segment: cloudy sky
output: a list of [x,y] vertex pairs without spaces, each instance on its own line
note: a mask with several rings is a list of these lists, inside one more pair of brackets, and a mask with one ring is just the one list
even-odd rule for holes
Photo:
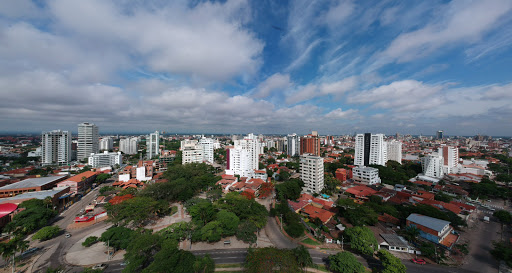
[[165,131],[179,133],[305,133],[315,129],[321,134],[351,134],[355,132],[409,133],[430,135],[441,129],[448,135],[512,135],[512,0],[398,1],[278,1],[260,0],[194,1],[56,0],[52,1],[0,0],[0,132],[34,132],[57,129],[77,131],[77,123],[88,121],[98,124],[101,133]]

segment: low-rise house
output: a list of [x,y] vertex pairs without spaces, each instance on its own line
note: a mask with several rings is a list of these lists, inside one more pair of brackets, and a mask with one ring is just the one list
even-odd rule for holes
[[312,220],[316,218],[320,219],[320,221],[324,224],[325,224],[336,214],[334,213],[317,207],[311,204],[307,205],[301,209],[301,213],[305,216]]
[[422,215],[418,214],[412,214],[407,217],[406,222],[407,227],[415,227],[419,229],[420,237],[430,241],[438,244],[443,245],[449,248],[455,243],[458,236],[452,233],[454,228],[450,226],[450,222],[443,220]]
[[82,173],[81,173],[71,177],[61,182],[57,183],[58,188],[59,187],[64,187],[68,186],[71,188],[71,192],[75,194],[83,194],[88,190],[91,188],[92,184],[95,180],[97,173],[93,171],[87,171]]
[[361,186],[355,186],[347,189],[346,192],[353,195],[357,198],[361,198],[363,199],[368,198],[368,197],[377,193],[377,191],[369,187],[360,185]]

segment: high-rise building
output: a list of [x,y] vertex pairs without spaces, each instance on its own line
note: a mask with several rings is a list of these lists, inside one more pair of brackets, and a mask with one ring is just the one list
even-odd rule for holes
[[234,140],[234,147],[227,150],[227,163],[226,174],[233,175],[239,175],[245,177],[254,177],[254,170],[257,170],[259,167],[258,161],[259,155],[261,151],[261,145],[258,140],[253,134],[250,134],[241,140]]
[[195,163],[201,163],[204,161],[203,146],[198,144],[198,140],[190,140],[186,139],[186,140],[181,141],[181,145],[180,149],[182,152],[182,164]]
[[438,150],[438,154],[442,155],[443,159],[443,172],[448,174],[452,172],[454,168],[458,167],[459,165],[459,152],[457,147],[447,146],[441,146]]
[[299,136],[295,134],[292,134],[287,136],[287,154],[290,156],[295,156],[300,154],[300,138]]
[[146,141],[147,157],[148,159],[152,159],[153,157],[158,156],[160,151],[159,146],[159,142],[160,138],[158,130],[153,133],[151,133]]
[[300,144],[300,154],[312,154],[318,156],[320,156],[320,140],[316,131],[313,131],[312,134],[306,135],[308,136],[301,137]]
[[101,139],[99,143],[99,149],[100,151],[104,150],[108,151],[113,149],[113,139],[110,137],[105,137]]
[[119,151],[123,152],[125,154],[137,154],[138,152],[138,143],[139,141],[137,137],[131,137],[133,138],[128,138],[120,139],[119,144]]
[[380,165],[385,166],[387,159],[387,145],[384,139],[384,134],[374,134],[366,133],[364,134],[357,134],[355,142],[355,153],[354,164],[359,166]]
[[312,193],[319,193],[324,187],[324,162],[322,157],[317,156],[309,154],[301,155],[300,162],[300,172],[302,181],[304,182],[304,186],[303,190]]
[[438,139],[443,139],[443,133],[445,133],[441,130],[439,130],[438,132],[437,130],[436,137]]
[[71,160],[71,133],[68,131],[55,130],[48,132],[43,132],[41,140],[41,163],[43,166],[52,165],[64,165],[68,164]]
[[422,165],[423,173],[427,176],[438,178],[442,178],[444,174],[443,169],[443,156],[440,154],[436,153],[432,153],[422,158]]
[[387,142],[387,160],[392,160],[397,162],[401,164],[402,162],[402,142],[396,140],[392,140],[392,141]]
[[103,167],[113,166],[117,164],[117,165],[121,165],[122,163],[122,156],[121,152],[113,152],[109,153],[108,151],[104,151],[103,153],[91,154],[89,157],[88,161],[88,165],[89,165],[94,168]]
[[381,183],[381,180],[379,176],[379,171],[377,168],[367,167],[355,167],[352,169],[353,175],[353,180],[356,182],[371,185],[373,185]]
[[202,137],[199,141],[199,145],[201,146],[202,150],[203,160],[212,163],[214,163],[214,140],[210,138],[208,138]]
[[99,149],[99,134],[98,127],[94,124],[85,122],[78,125],[78,140],[77,159],[80,160],[88,159],[91,153],[98,153]]

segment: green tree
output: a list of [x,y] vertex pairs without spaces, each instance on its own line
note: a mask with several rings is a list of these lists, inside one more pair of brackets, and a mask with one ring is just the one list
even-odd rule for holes
[[308,267],[313,265],[313,262],[310,254],[308,250],[302,245],[300,245],[300,246],[292,250],[293,254],[294,254],[299,265],[302,269],[304,269]]
[[113,226],[108,229],[104,232],[103,232],[98,240],[116,249],[126,249],[130,243],[132,239],[136,236],[136,232],[128,228],[121,226]]
[[503,210],[499,210],[495,212],[494,211],[493,216],[494,216],[503,224],[510,224],[512,221],[512,216],[510,212]]
[[99,238],[95,236],[90,236],[86,238],[86,239],[82,244],[82,246],[87,247],[89,247],[97,242]]
[[372,255],[377,249],[378,243],[373,233],[369,228],[356,226],[357,227],[348,228],[344,231],[350,241],[352,248],[365,255]]
[[165,228],[158,232],[163,238],[170,239],[180,242],[181,241],[188,239],[191,234],[192,234],[193,228],[193,224],[189,222],[179,222],[171,225]]
[[56,236],[62,231],[60,227],[56,226],[47,226],[42,228],[33,235],[32,239],[44,241],[52,238]]
[[220,240],[222,235],[224,232],[222,227],[222,223],[218,221],[212,221],[208,223],[202,228],[201,227],[201,232],[202,240],[204,241],[211,242],[215,242]]
[[230,236],[235,234],[237,230],[240,221],[238,217],[232,212],[224,210],[220,210],[217,214],[216,217],[217,221],[219,221],[222,227],[224,236]]
[[161,245],[161,249],[155,255],[153,260],[148,267],[141,271],[145,273],[160,272],[186,273],[193,272],[196,259],[194,255],[190,252],[178,249],[176,242],[171,240],[164,240]]
[[435,195],[435,200],[436,200],[448,203],[451,201],[452,201],[452,197],[442,192],[439,192],[439,193]]
[[392,255],[392,254],[385,250],[379,250],[378,255],[381,261],[384,268],[383,267],[382,273],[406,273],[407,268],[405,266],[400,259]]
[[45,226],[49,223],[50,219],[56,215],[56,212],[51,209],[47,208],[43,200],[36,199],[33,199],[22,202],[19,206],[21,208],[26,208],[14,216],[12,221],[8,223],[4,229],[4,231],[10,232],[16,235],[24,236],[36,230]]
[[133,273],[140,272],[147,267],[153,262],[154,257],[161,249],[161,245],[163,241],[161,237],[155,234],[145,233],[141,233],[134,236],[126,249],[126,254],[124,255],[124,259],[127,265],[123,271],[123,273]]
[[263,228],[266,224],[268,213],[267,209],[265,207],[254,200],[249,200],[246,198],[235,192],[227,193],[225,197],[217,201],[217,205],[218,209],[224,209],[232,212],[236,214],[240,220],[248,220],[252,222],[259,228]]
[[328,256],[328,261],[329,269],[334,272],[341,273],[364,273],[366,272],[365,268],[356,258],[352,253],[345,251],[336,254]]
[[206,225],[208,222],[212,221],[215,217],[215,210],[211,202],[207,200],[203,199],[204,200],[200,202],[193,206],[188,209],[188,211],[194,221],[195,222],[202,226]]
[[215,272],[215,264],[212,258],[207,254],[206,255],[200,258],[196,258],[196,260],[194,264],[194,272],[197,273],[211,273]]
[[262,248],[254,249],[250,248],[247,255],[245,265],[246,272],[251,273],[260,273],[283,272],[299,272],[300,268],[298,263],[292,251],[285,249],[278,249],[271,247]]
[[208,192],[207,193],[207,198],[211,201],[213,202],[221,198],[222,196],[222,189],[220,189],[216,188],[218,189],[213,189]]
[[107,203],[105,207],[107,212],[110,217],[110,221],[114,222],[116,224],[124,225],[133,224],[134,226],[141,227],[146,224],[160,213],[164,212],[168,207],[168,203],[164,201],[157,201],[149,197],[135,197],[135,198],[126,200],[119,204],[114,205]]
[[508,244],[504,242],[493,242],[493,244],[494,248],[490,251],[491,255],[498,260],[502,260],[506,262],[506,264],[510,267],[512,267],[512,247]]
[[290,180],[283,183],[277,184],[275,187],[277,193],[277,197],[281,200],[295,200],[299,198],[304,184],[303,183],[300,179],[290,179]]
[[237,230],[236,231],[236,238],[250,244],[254,243],[258,240],[256,235],[257,229],[256,225],[252,222],[247,220],[241,222]]
[[112,176],[111,175],[106,173],[102,173],[98,175],[97,175],[95,179],[95,182],[99,183],[99,184],[103,183],[108,179]]

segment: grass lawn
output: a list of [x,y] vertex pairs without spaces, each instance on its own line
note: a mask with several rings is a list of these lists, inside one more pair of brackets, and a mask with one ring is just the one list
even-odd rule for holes
[[303,242],[303,243],[311,245],[320,245],[320,243],[311,239],[312,238],[307,238],[301,242]]
[[218,268],[243,268],[243,264],[216,264],[215,267]]

